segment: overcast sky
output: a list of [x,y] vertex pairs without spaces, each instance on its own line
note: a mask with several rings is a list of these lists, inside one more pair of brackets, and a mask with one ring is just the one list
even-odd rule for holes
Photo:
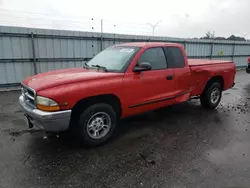
[[161,21],[155,30],[155,35],[174,37],[199,37],[204,36],[207,31],[215,31],[215,35],[227,37],[232,34],[242,36],[246,35],[246,38],[250,38],[250,0],[152,0],[89,0],[0,0],[0,25],[11,25],[31,27],[78,30],[101,31],[101,19],[103,19],[103,32],[110,32],[136,34],[143,34],[148,35],[152,34],[152,27],[146,23],[154,24],[158,21]]

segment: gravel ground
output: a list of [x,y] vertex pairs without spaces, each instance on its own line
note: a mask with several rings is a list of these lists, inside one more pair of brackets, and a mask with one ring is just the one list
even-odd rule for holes
[[0,92],[0,187],[9,188],[16,187],[20,188],[37,187],[87,187],[91,188],[124,187],[182,187],[194,188],[199,187],[225,187],[236,188],[250,187],[250,76],[243,71],[237,73],[236,84],[234,88],[224,92],[222,102],[215,111],[207,111],[200,107],[200,103],[196,100],[183,104],[170,107],[123,120],[120,125],[119,133],[113,141],[106,145],[92,149],[85,149],[70,140],[53,137],[46,138],[43,131],[35,129],[29,130],[24,122],[22,112],[18,102],[19,91]]

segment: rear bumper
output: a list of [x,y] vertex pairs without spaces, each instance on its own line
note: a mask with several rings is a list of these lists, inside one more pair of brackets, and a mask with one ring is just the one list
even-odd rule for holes
[[235,81],[232,86],[233,88],[235,85]]
[[246,68],[246,72],[249,73],[250,73],[250,63]]
[[26,117],[28,116],[30,123],[33,124],[38,127],[43,129],[48,132],[59,132],[67,130],[69,127],[70,120],[71,114],[71,110],[60,111],[56,112],[45,112],[38,109],[35,109],[26,104],[24,100],[24,97],[21,95],[19,98],[19,100],[20,104],[23,109],[23,110],[26,115]]

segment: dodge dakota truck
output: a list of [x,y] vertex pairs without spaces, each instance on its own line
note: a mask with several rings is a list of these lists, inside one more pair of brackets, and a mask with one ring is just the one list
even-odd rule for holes
[[197,59],[187,59],[186,52],[181,44],[169,43],[147,42],[141,42],[139,43],[128,43],[111,46],[98,54],[88,62],[83,64],[83,68],[71,68],[51,71],[32,76],[27,78],[22,81],[22,93],[20,96],[19,101],[23,109],[27,124],[31,127],[35,125],[42,128],[47,132],[60,132],[67,131],[73,134],[74,138],[78,138],[80,142],[90,146],[94,146],[102,144],[108,141],[112,136],[120,118],[131,116],[175,104],[184,102],[194,98],[200,99],[201,105],[206,108],[213,109],[221,102],[222,92],[234,86],[234,82],[236,71],[234,62],[230,61]]

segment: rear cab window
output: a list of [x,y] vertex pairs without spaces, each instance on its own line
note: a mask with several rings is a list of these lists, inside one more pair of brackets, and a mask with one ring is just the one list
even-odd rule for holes
[[170,46],[168,47],[164,47],[164,53],[165,51],[168,67],[169,68],[184,68],[185,64],[185,61],[184,56],[180,48],[176,47],[172,47]]

